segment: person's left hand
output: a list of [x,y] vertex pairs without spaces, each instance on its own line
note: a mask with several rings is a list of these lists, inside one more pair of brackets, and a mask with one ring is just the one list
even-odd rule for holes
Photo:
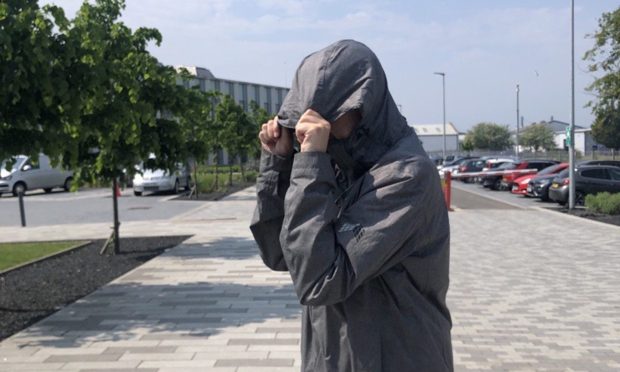
[[330,136],[331,124],[327,121],[318,113],[309,108],[304,113],[299,120],[295,128],[295,132],[297,139],[301,146],[301,152],[326,152],[328,143]]

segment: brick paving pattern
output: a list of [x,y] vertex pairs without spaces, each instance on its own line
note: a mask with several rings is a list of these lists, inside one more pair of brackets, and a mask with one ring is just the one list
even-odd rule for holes
[[[206,203],[173,220],[149,222],[129,222],[121,225],[124,236],[194,234],[191,239],[42,321],[0,343],[0,371],[135,371],[150,372],[187,371],[252,372],[299,371],[300,310],[287,273],[272,272],[263,266],[247,227],[254,203],[251,188],[222,201]],[[516,210],[461,210],[451,214],[452,238],[451,285],[448,299],[453,315],[453,345],[456,371],[619,371],[620,365],[620,228],[535,209]],[[67,226],[20,229],[0,228],[0,240],[59,238],[105,236],[110,228],[100,223],[67,230]]]

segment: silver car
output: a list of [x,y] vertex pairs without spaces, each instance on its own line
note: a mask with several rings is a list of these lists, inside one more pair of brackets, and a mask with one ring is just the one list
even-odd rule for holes
[[172,175],[168,171],[159,169],[153,170],[143,170],[142,174],[136,173],[133,179],[133,191],[135,196],[140,196],[145,192],[162,192],[166,191],[178,194],[182,186],[186,191],[190,189],[191,185],[191,179],[188,167],[178,163],[177,168]]
[[56,187],[62,188],[66,191],[70,190],[73,177],[73,172],[64,170],[59,168],[53,168],[50,163],[50,159],[46,155],[40,154],[37,161],[34,161],[28,157],[20,155],[15,157],[16,161],[8,171],[6,167],[8,160],[2,162],[0,170],[0,196],[4,193],[11,193],[16,196],[29,190],[42,189],[47,193],[51,192]]

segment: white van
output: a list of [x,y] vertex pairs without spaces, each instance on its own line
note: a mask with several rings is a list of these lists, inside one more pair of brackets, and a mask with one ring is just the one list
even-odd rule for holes
[[10,170],[6,169],[7,160],[2,161],[0,171],[0,196],[4,193],[11,193],[16,196],[21,192],[25,192],[28,190],[43,189],[47,194],[57,187],[64,188],[64,190],[69,191],[73,177],[73,172],[64,170],[59,168],[52,168],[49,157],[45,155],[41,154],[36,162],[26,156],[20,155],[16,157],[16,161],[13,165]]

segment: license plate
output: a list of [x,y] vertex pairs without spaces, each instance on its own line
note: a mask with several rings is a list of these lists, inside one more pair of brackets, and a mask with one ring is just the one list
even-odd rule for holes
[[559,187],[559,184],[555,183],[554,182],[551,186],[551,188],[556,189]]

